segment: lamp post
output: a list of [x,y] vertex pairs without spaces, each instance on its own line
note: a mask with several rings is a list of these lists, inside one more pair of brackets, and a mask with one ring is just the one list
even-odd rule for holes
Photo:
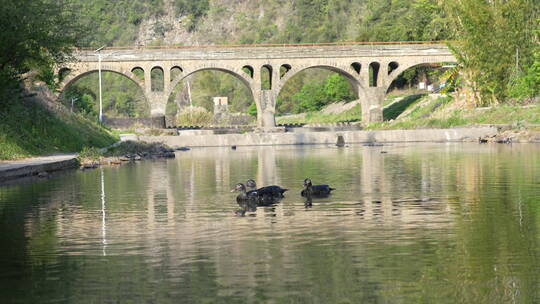
[[102,59],[101,54],[101,50],[105,48],[105,46],[103,46],[94,51],[97,53],[98,59],[98,66],[99,90],[99,121],[102,122],[103,120],[102,98],[102,84],[101,65],[101,61]]
[[74,103],[76,100],[77,102],[79,98],[75,97],[72,97],[71,100],[71,112],[73,112]]
[[110,56],[116,53],[117,52],[109,53],[102,57],[101,51],[107,46],[103,46],[94,51],[98,57],[98,71],[99,77],[98,75],[99,81],[99,121],[102,122],[103,120],[103,111],[102,92],[102,71],[101,67],[102,59],[105,57]]

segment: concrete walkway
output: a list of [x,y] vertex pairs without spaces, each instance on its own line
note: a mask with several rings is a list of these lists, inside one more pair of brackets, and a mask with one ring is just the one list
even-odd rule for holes
[[64,169],[75,168],[78,166],[77,154],[64,154],[60,155],[56,155],[39,157],[13,161],[0,161],[0,182],[27,176],[37,175],[43,172],[47,173]]

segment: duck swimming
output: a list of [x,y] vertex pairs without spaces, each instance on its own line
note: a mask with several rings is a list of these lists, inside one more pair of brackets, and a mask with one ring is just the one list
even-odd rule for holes
[[278,202],[284,196],[278,196],[272,195],[271,190],[261,188],[262,192],[260,189],[247,191],[245,185],[239,182],[230,192],[240,192],[236,199],[239,204],[243,204],[247,202],[251,204],[255,203],[256,205],[261,206],[266,206],[274,204]]
[[240,192],[240,193],[237,197],[237,202],[258,199],[258,195],[256,190],[247,191],[245,185],[241,183],[239,183],[229,192]]
[[337,189],[333,188],[332,188],[328,185],[312,185],[312,183],[311,179],[307,178],[304,181],[304,190],[301,191],[301,196],[309,198],[314,197],[326,197],[332,193],[330,192]]
[[276,198],[282,198],[284,193],[285,192],[289,190],[287,189],[279,187],[281,186],[273,185],[264,187],[257,189],[256,183],[253,179],[249,179],[246,183],[247,187],[252,188],[250,189],[255,189],[257,190],[253,190],[251,191],[256,191],[261,195],[268,196]]

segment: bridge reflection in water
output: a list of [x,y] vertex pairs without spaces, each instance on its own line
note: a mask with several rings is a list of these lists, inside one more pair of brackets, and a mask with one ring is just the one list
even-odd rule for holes
[[[485,300],[534,299],[539,293],[533,288],[538,281],[534,272],[540,264],[537,258],[524,248],[538,248],[534,232],[540,228],[535,223],[536,216],[528,207],[538,194],[538,186],[531,182],[538,176],[540,153],[529,146],[508,147],[450,144],[412,146],[400,145],[373,147],[354,146],[347,148],[315,146],[293,147],[242,147],[235,151],[219,148],[194,150],[178,154],[176,159],[145,162],[103,170],[106,213],[102,213],[100,170],[50,180],[48,189],[35,192],[41,202],[24,220],[27,253],[31,263],[63,268],[59,281],[85,274],[80,287],[73,287],[69,292],[75,295],[84,291],[87,282],[99,282],[104,273],[110,274],[107,284],[98,284],[99,291],[112,297],[147,299],[161,293],[195,302],[206,299],[249,299],[254,302],[263,299],[307,298],[317,301],[347,299],[353,302],[364,299],[387,301],[394,299],[410,300],[421,294],[429,294],[441,302],[449,292],[452,300],[461,301],[480,297]],[[238,206],[230,190],[237,182],[244,182],[254,177],[260,185],[277,184],[291,189],[280,203],[270,207],[261,207],[241,218],[233,215]],[[304,177],[311,177],[315,183],[327,183],[339,189],[330,197],[313,201],[313,208],[306,208],[299,194]],[[46,281],[37,268],[33,279]],[[493,279],[485,280],[475,275],[479,272]],[[43,230],[51,231],[50,237],[43,238]],[[465,274],[469,280],[465,289],[462,278]],[[65,263],[77,263],[78,267],[70,268]],[[133,285],[124,286],[127,276]],[[105,258],[103,238],[107,237]],[[436,279],[444,274],[444,283]],[[513,186],[506,189],[499,185]]]

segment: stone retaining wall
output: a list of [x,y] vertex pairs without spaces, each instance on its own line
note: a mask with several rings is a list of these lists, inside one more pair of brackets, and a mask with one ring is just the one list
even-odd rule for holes
[[37,175],[41,173],[47,173],[79,167],[79,162],[76,158],[76,155],[68,155],[66,156],[56,156],[36,158],[25,160],[4,162],[0,163],[0,184],[7,181],[23,177]]
[[139,127],[141,126],[151,128],[155,128],[162,129],[166,127],[165,116],[142,118],[115,118],[103,116],[103,123],[114,128],[121,129],[129,129],[133,127]]
[[359,143],[426,142],[447,142],[478,141],[478,138],[497,134],[497,129],[490,127],[477,128],[437,129],[409,130],[360,131],[345,131],[323,132],[299,133],[257,133],[235,134],[213,135],[191,135],[169,136],[140,136],[139,140],[150,142],[158,142],[166,144],[172,147],[180,147],[184,146],[193,147],[230,146],[284,145],[325,144],[336,144],[338,136],[342,136],[346,144]]

